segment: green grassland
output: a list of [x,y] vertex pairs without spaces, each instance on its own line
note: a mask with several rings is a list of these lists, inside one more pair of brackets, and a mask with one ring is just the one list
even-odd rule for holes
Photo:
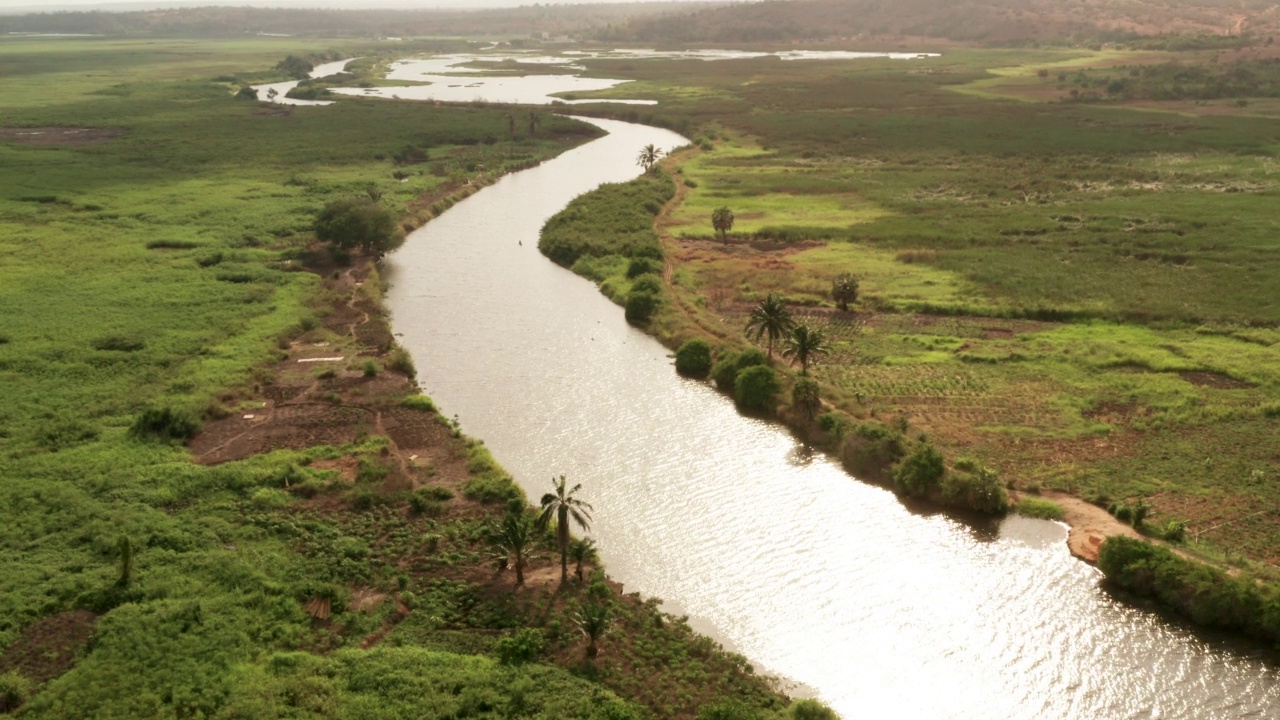
[[[487,529],[497,510],[459,497],[443,517],[409,513],[404,492],[388,495],[378,481],[389,473],[387,439],[371,434],[352,443],[279,451],[213,466],[195,464],[187,448],[138,438],[129,431],[144,410],[163,407],[214,422],[255,408],[292,338],[360,351],[322,324],[339,298],[320,275],[301,270],[318,255],[309,245],[312,217],[329,200],[373,191],[408,224],[430,216],[459,193],[596,136],[591,126],[556,117],[510,141],[504,109],[342,99],[330,107],[281,108],[233,97],[242,82],[275,79],[269,69],[286,55],[330,51],[334,47],[286,39],[217,42],[3,39],[0,47],[0,359],[0,687],[20,689],[21,717],[348,717],[691,718],[700,705],[741,697],[761,713],[781,713],[782,699],[734,657],[650,604],[619,600],[613,636],[596,664],[585,663],[564,594],[487,592],[473,580],[492,575]],[[454,434],[440,452],[460,456],[467,493],[507,492],[511,482],[446,420],[432,414],[434,424]],[[538,665],[501,664],[494,647],[504,635],[524,625],[539,628],[548,643]],[[347,609],[358,589],[397,595],[370,610]],[[303,610],[316,597],[332,600],[333,617],[321,622]],[[130,583],[121,583],[121,536],[134,548]],[[377,48],[338,45],[343,56],[373,53]],[[365,650],[363,641],[393,627],[383,644]],[[353,480],[334,469],[342,461],[360,468]],[[550,539],[541,537],[536,552],[549,565]],[[409,618],[396,627],[398,602]],[[366,379],[381,369],[369,358]]]
[[[1143,63],[1204,62],[1200,54],[959,49],[933,59],[788,62],[603,61],[590,63],[593,74],[637,80],[608,90],[609,96],[658,99],[658,108],[620,113],[686,130],[695,143],[663,165],[680,182],[678,206],[657,221],[671,262],[674,298],[652,322],[653,331],[673,343],[702,334],[738,346],[749,309],[770,291],[784,296],[798,319],[824,330],[835,349],[815,370],[828,403],[854,419],[904,421],[955,456],[978,456],[1013,486],[1061,488],[1100,502],[1148,497],[1158,522],[1187,519],[1190,546],[1211,558],[1272,563],[1280,558],[1277,436],[1280,420],[1280,224],[1275,214],[1280,139],[1273,121],[1249,113],[1190,114],[1178,106],[1067,103],[1025,89],[1057,82],[1058,71],[1106,78]],[[863,292],[852,313],[835,313],[829,287],[841,271],[857,275]],[[710,213],[728,205],[738,217],[726,247],[712,237]],[[1235,77],[1228,66],[1195,77]],[[1161,78],[1172,71],[1163,66],[1135,78]]]

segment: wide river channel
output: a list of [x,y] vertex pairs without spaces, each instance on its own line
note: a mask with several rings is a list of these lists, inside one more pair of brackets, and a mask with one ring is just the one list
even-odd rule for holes
[[665,599],[668,608],[751,660],[758,671],[773,674],[836,708],[845,718],[1103,719],[1280,718],[1280,676],[1274,658],[1256,649],[1197,634],[1108,596],[1095,569],[1069,556],[1060,525],[1017,518],[977,526],[943,515],[908,510],[890,492],[858,481],[825,457],[811,453],[781,427],[740,416],[729,401],[708,386],[677,377],[665,347],[624,323],[623,312],[588,282],[551,263],[536,250],[540,227],[577,194],[637,175],[636,154],[649,142],[665,148],[686,142],[672,132],[628,123],[591,120],[610,134],[501,181],[458,204],[417,232],[386,262],[393,327],[415,358],[424,391],[469,434],[484,440],[532,498],[537,499],[560,473],[581,484],[596,511],[592,531],[612,577],[633,591]]

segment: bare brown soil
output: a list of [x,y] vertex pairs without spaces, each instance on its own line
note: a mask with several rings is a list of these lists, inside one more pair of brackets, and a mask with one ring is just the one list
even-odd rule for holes
[[0,676],[14,670],[36,685],[42,685],[59,676],[74,666],[78,657],[87,645],[96,627],[97,616],[87,611],[69,611],[50,616],[27,627],[16,641],[0,655]]
[[1091,564],[1097,564],[1099,550],[1104,540],[1112,536],[1143,538],[1135,529],[1117,519],[1104,509],[1080,499],[1063,493],[1050,491],[1042,495],[1061,506],[1065,512],[1064,522],[1070,526],[1067,540],[1069,549],[1073,555]]
[[125,131],[119,128],[59,127],[0,127],[0,139],[7,140],[29,145],[46,146],[80,146],[101,143],[123,136]]

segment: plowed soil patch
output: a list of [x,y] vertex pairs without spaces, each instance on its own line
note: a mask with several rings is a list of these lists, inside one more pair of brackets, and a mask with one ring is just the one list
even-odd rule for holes
[[15,670],[36,684],[41,685],[57,677],[73,667],[77,657],[92,635],[96,625],[97,616],[88,611],[71,611],[50,616],[28,627],[13,645],[0,656],[0,675]]
[[0,128],[0,139],[8,140],[24,144],[46,146],[80,146],[105,142],[124,135],[125,130],[118,128],[44,127],[32,127],[28,128]]

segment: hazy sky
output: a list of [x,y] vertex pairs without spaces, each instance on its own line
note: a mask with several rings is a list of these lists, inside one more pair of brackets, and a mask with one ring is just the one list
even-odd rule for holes
[[[0,0],[0,9],[38,12],[62,9],[131,9],[186,6],[243,5],[277,7],[416,8],[446,8],[450,9],[508,7],[536,4],[534,0],[172,0],[168,2],[159,0]],[[616,3],[621,0],[571,0],[559,2],[549,2],[543,0],[543,4],[585,4]]]

